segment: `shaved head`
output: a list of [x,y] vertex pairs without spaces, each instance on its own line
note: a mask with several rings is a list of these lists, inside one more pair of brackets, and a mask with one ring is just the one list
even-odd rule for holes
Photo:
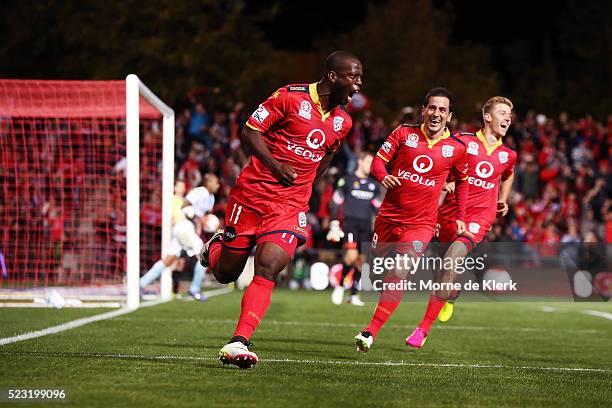
[[350,63],[353,61],[360,61],[355,55],[345,51],[335,51],[326,58],[324,67],[325,73],[332,71],[339,72],[350,68]]

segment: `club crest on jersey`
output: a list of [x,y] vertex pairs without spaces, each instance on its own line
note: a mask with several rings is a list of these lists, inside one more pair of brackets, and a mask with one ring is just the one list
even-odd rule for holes
[[422,252],[423,248],[423,242],[416,240],[412,243],[415,251],[419,253]]
[[443,145],[442,148],[442,156],[446,158],[449,158],[453,156],[454,152],[454,146],[448,145]]
[[474,234],[478,234],[481,227],[478,223],[472,222],[471,221],[468,225],[468,231]]
[[410,133],[412,134],[409,134],[405,142],[405,145],[410,147],[414,148],[418,147],[418,135],[414,133]]
[[299,116],[309,120],[311,119],[311,114],[312,108],[311,104],[307,101],[302,101],[300,105]]
[[470,141],[468,144],[468,146],[467,153],[473,155],[478,155],[478,151],[479,147],[478,143],[474,141]]
[[264,120],[269,116],[269,113],[264,106],[260,104],[258,108],[251,116],[258,122],[262,124],[263,124]]
[[299,227],[305,228],[307,226],[307,222],[306,213],[304,212],[300,212],[298,215],[298,221]]
[[342,129],[344,118],[339,116],[335,116],[333,120],[333,127],[334,131],[338,132],[339,131]]
[[503,164],[508,162],[508,158],[509,158],[508,152],[503,151],[498,153],[500,154],[498,155],[500,163]]
[[384,142],[382,146],[382,150],[386,153],[388,154],[389,153],[391,148],[391,144],[388,142]]

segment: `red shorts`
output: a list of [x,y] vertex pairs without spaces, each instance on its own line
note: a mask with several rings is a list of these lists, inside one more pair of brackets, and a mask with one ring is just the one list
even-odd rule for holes
[[470,251],[474,249],[485,237],[490,229],[491,225],[474,220],[466,222],[466,232],[458,237],[456,233],[457,229],[456,221],[442,218],[438,218],[438,223],[439,227],[438,236],[439,241],[445,243],[450,243],[455,241],[459,241],[465,243]]
[[242,253],[248,253],[255,245],[259,245],[265,242],[272,242],[278,245],[293,257],[296,247],[304,244],[308,237],[306,210],[271,202],[257,203],[242,190],[235,187],[230,192],[226,210],[223,247],[233,252]]
[[411,254],[415,256],[421,256],[434,235],[434,230],[433,226],[427,225],[402,225],[388,222],[377,216],[374,227],[374,233],[372,239],[372,251],[375,256],[387,256],[393,252],[401,254]]

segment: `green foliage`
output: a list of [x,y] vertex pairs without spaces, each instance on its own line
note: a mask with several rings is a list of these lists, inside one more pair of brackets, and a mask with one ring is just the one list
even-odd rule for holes
[[576,115],[593,113],[601,117],[612,112],[612,3],[595,0],[561,0],[555,7],[559,17],[541,23],[547,24],[548,30],[541,39],[516,39],[503,46],[497,62],[501,70],[504,84],[503,91],[511,97],[519,109],[531,109],[550,114],[566,110]]
[[[498,86],[496,76],[488,66],[488,55],[485,49],[467,45],[451,46],[450,30],[452,25],[452,12],[451,8],[436,9],[430,0],[390,0],[382,5],[370,6],[364,23],[351,32],[343,36],[339,42],[343,47],[353,51],[363,60],[365,67],[365,93],[372,98],[373,106],[377,111],[384,112],[388,117],[396,114],[403,106],[421,104],[423,96],[434,86],[445,86],[455,93],[458,101],[459,112],[471,114],[475,106],[497,91]],[[478,83],[477,87],[472,85]]]
[[588,112],[603,115],[612,113],[612,3],[593,0],[567,0],[559,21],[554,46],[549,57],[552,61],[551,68],[555,70],[555,74],[559,82],[558,103],[551,107],[557,110],[567,107],[575,113]]
[[[14,78],[85,79],[122,79],[129,73],[136,73],[165,100],[173,104],[181,101],[188,90],[201,87],[220,90],[215,99],[222,103],[240,98],[252,106],[282,84],[316,79],[320,72],[310,72],[317,64],[304,65],[297,55],[274,49],[266,39],[261,27],[276,17],[280,6],[255,7],[245,0],[126,0],[119,2],[96,0],[19,0],[5,3],[0,18],[0,76]],[[370,97],[374,110],[390,119],[404,106],[420,104],[424,94],[433,86],[446,86],[457,95],[459,117],[465,119],[477,113],[479,104],[493,94],[503,93],[514,101],[519,113],[531,108],[551,114],[565,109],[575,114],[591,112],[601,116],[612,112],[612,3],[595,0],[561,0],[548,21],[541,21],[550,29],[542,38],[526,39],[520,35],[520,20],[513,26],[499,26],[487,21],[475,29],[493,37],[502,30],[517,30],[517,37],[488,50],[478,45],[458,43],[452,36],[453,28],[458,26],[451,3],[428,0],[390,0],[372,2],[364,22],[349,32],[320,39],[312,54],[318,54],[318,62],[337,47],[353,51],[363,60],[365,67],[365,93]]]
[[228,98],[245,97],[268,93],[277,85],[278,62],[270,45],[265,41],[256,24],[273,16],[274,9],[264,14],[246,15],[244,2],[236,0],[228,1],[158,0],[146,1],[128,0],[120,2],[63,0],[15,2],[9,6],[11,10],[2,17],[6,41],[0,44],[0,54],[4,62],[1,74],[10,77],[89,79],[121,79],[134,71],[164,99],[175,101],[193,87],[202,86],[221,89]]

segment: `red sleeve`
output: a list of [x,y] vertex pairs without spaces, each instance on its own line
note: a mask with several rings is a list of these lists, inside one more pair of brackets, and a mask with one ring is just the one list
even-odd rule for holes
[[287,113],[287,92],[286,88],[280,88],[275,92],[255,110],[246,122],[246,126],[263,133],[267,131],[276,123],[283,119]]
[[390,162],[393,158],[399,146],[400,135],[400,131],[401,127],[398,127],[392,132],[384,143],[378,151],[376,155],[377,158],[380,158],[386,163]]
[[455,192],[457,199],[457,220],[465,221],[466,211],[468,198],[469,188],[469,183],[465,180],[457,180],[455,186]]
[[468,172],[468,162],[467,151],[464,146],[462,154],[454,164],[450,173],[455,179],[455,193],[457,196],[457,220],[465,221],[465,220],[469,189],[469,185],[467,181],[468,177],[467,170]]
[[372,161],[371,166],[371,173],[380,184],[388,174],[386,168],[386,164],[381,157],[377,155]]
[[457,181],[467,180],[468,176],[467,171],[468,167],[468,163],[467,152],[464,148],[462,153],[453,165],[453,166],[449,175],[453,177]]
[[502,180],[505,180],[509,178],[514,172],[514,167],[516,163],[517,159],[517,154],[515,151],[511,151],[510,155],[509,164],[502,174]]

